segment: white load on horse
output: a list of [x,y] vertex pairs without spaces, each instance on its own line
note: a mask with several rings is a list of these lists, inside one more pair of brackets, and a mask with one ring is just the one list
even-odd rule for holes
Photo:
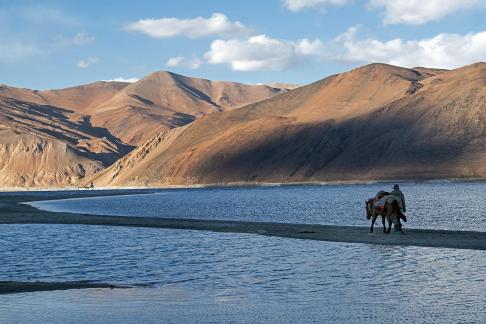
[[381,211],[383,211],[384,208],[386,203],[393,203],[394,201],[398,201],[397,202],[401,208],[399,209],[402,209],[400,199],[397,197],[385,191],[381,190],[377,194],[374,199],[373,207]]

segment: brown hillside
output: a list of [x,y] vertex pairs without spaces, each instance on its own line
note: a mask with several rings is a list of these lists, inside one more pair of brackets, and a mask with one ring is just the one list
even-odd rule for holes
[[190,78],[166,72],[157,72],[133,84],[118,82],[98,82],[64,89],[41,91],[4,86],[0,86],[0,126],[2,130],[0,141],[0,149],[2,153],[0,160],[0,187],[61,186],[77,184],[79,180],[104,168],[129,152],[134,147],[126,143],[137,144],[159,130],[168,129],[184,125],[205,114],[239,106],[278,94],[281,90],[262,86],[251,86],[228,82],[213,82],[201,79]]
[[53,106],[66,108],[74,111],[91,115],[93,114],[92,108],[100,105],[111,99],[118,92],[130,84],[125,82],[110,82],[100,81],[93,83],[68,88],[53,90],[37,91],[38,95],[45,100],[45,103]]
[[0,183],[2,187],[58,186],[63,185],[73,185],[85,176],[89,176],[109,165],[130,151],[132,148],[122,143],[115,138],[105,129],[93,127],[89,116],[76,113],[70,110],[7,98],[0,97],[0,149],[1,153],[0,162]]
[[271,97],[284,91],[283,90],[261,85],[246,85],[232,82],[214,81],[203,79],[187,77],[169,72],[160,71],[152,74],[128,86],[118,93],[110,100],[95,108],[93,121],[96,125],[110,129],[114,134],[127,143],[138,146],[159,131],[185,125],[206,114],[234,108]]
[[379,64],[373,64],[331,77],[273,98],[232,111],[206,116],[182,129],[160,136],[123,158],[95,179],[97,185],[145,185],[250,182],[326,181],[343,180],[445,178],[486,178],[486,63],[480,63],[430,76],[424,72]]

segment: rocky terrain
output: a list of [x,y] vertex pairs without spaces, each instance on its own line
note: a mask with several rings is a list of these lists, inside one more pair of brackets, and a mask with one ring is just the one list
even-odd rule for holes
[[88,178],[107,167],[159,132],[185,125],[204,115],[214,112],[219,112],[264,99],[286,91],[283,89],[260,85],[252,85],[192,78],[161,71],[150,75],[133,84],[121,82],[100,82],[63,89],[42,91],[18,88],[0,85],[0,187],[15,187],[19,188],[40,187],[78,186],[82,179]]
[[135,83],[99,82],[65,89],[41,91],[0,86],[0,187],[56,187],[88,185],[92,180],[96,186],[145,186],[238,183],[381,180],[401,179],[486,178],[486,63],[478,63],[450,71],[420,67],[409,69],[383,64],[370,64],[296,88],[242,84],[193,78],[162,71],[151,74]]
[[100,186],[230,183],[259,182],[343,181],[391,179],[486,178],[486,63],[478,63],[450,71],[424,68],[407,69],[383,64],[371,64],[340,74],[331,76],[314,83],[254,104],[217,114],[206,115],[193,123],[175,130],[163,131],[92,179]]

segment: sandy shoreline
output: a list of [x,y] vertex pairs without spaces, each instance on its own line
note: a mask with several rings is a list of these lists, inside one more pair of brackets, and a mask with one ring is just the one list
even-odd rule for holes
[[[435,247],[465,249],[486,250],[486,232],[413,229],[407,229],[403,236],[397,233],[385,234],[377,227],[372,235],[367,227],[305,224],[257,222],[208,220],[117,216],[88,215],[67,213],[58,213],[43,211],[22,203],[30,201],[49,200],[68,198],[77,198],[91,196],[100,196],[104,193],[97,192],[80,194],[60,192],[54,196],[42,195],[12,195],[0,197],[0,224],[68,224],[162,228],[193,230],[203,230],[217,232],[246,233],[269,236],[339,242],[389,245]],[[106,193],[106,195],[113,195],[113,193]]]
[[308,185],[312,186],[353,185],[358,185],[380,183],[386,184],[393,183],[427,183],[462,182],[486,182],[486,178],[425,178],[412,180],[406,179],[393,179],[395,180],[385,179],[353,180],[329,181],[281,182],[237,182],[219,183],[197,184],[183,184],[179,185],[171,184],[156,186],[108,186],[91,188],[79,187],[59,187],[45,188],[41,187],[23,188],[16,187],[6,188],[0,188],[0,193],[5,192],[15,193],[32,192],[59,192],[78,191],[82,192],[91,191],[97,192],[108,190],[118,191],[129,190],[142,190],[181,189],[185,189],[239,187],[267,187],[290,186],[295,186]]

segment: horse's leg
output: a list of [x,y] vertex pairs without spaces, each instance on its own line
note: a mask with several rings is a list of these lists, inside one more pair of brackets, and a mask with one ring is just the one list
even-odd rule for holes
[[372,220],[370,229],[370,233],[373,233],[373,229],[377,216],[375,213],[373,216],[372,214]]
[[391,229],[392,222],[391,220],[392,206],[390,205],[388,205],[386,209],[386,218],[388,221],[388,230],[386,232],[387,234],[390,233]]
[[385,219],[385,215],[381,215],[382,217],[383,231],[385,234],[386,232]]

